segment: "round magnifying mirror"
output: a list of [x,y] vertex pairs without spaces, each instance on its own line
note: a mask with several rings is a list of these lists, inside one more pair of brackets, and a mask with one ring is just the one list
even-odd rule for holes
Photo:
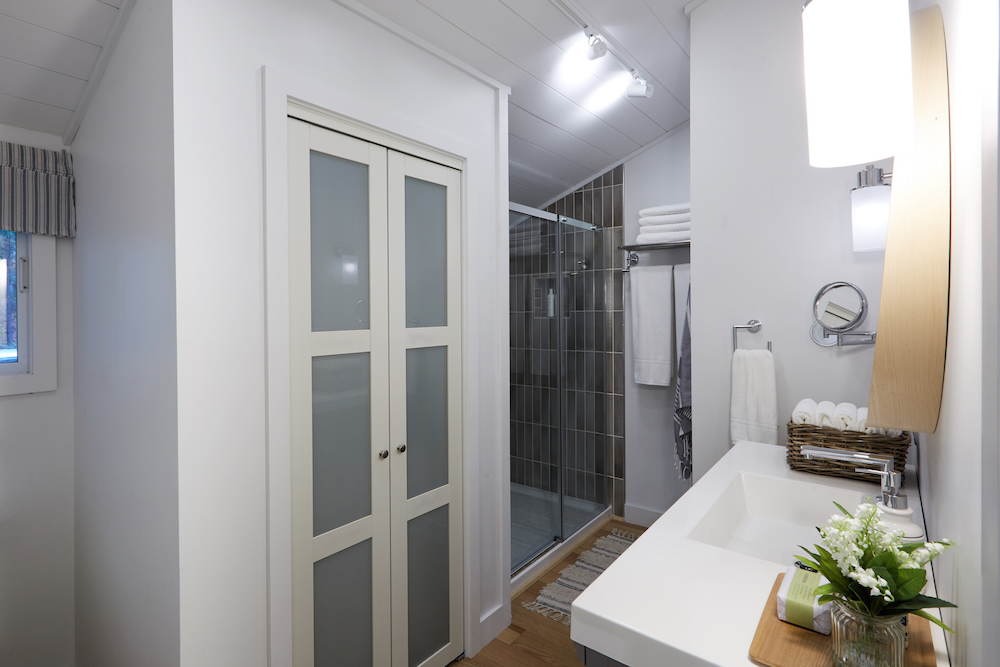
[[817,294],[814,300],[814,318],[820,327],[832,332],[846,332],[854,330],[862,324],[867,314],[868,305],[866,297],[860,288],[848,282],[838,281],[824,286]]

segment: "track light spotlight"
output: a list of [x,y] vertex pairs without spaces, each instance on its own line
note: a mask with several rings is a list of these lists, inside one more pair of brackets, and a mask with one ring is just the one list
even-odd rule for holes
[[639,98],[643,97],[648,98],[652,96],[653,92],[653,86],[640,77],[636,77],[627,85],[626,94],[629,97]]
[[596,35],[592,35],[589,39],[589,47],[586,53],[586,57],[590,60],[595,60],[604,56],[608,53],[608,48],[606,42],[600,37]]

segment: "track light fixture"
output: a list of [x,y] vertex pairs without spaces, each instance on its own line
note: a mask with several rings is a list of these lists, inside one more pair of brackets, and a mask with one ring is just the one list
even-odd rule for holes
[[639,98],[648,98],[652,96],[654,87],[641,77],[633,75],[633,79],[628,85],[626,89],[626,94],[628,97]]
[[586,53],[586,57],[590,60],[595,60],[605,56],[608,52],[608,48],[606,42],[598,35],[589,35],[589,46]]

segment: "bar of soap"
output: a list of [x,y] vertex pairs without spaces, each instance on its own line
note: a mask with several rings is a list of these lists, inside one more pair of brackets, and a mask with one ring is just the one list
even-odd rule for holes
[[777,594],[777,611],[779,619],[828,636],[831,632],[830,603],[820,605],[816,604],[817,597],[812,593],[818,586],[828,583],[827,579],[818,573],[804,570],[791,565],[786,572]]

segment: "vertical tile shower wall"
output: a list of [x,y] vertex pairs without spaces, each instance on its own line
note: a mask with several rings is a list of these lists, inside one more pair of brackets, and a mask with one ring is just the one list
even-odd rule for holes
[[624,516],[625,494],[624,328],[623,313],[624,289],[622,267],[623,212],[624,166],[620,165],[548,207],[548,211],[595,225],[600,231],[575,230],[566,234],[565,267],[568,274],[581,269],[575,263],[585,256],[590,258],[588,245],[593,238],[594,252],[603,252],[603,261],[593,261],[589,268],[569,277],[568,301],[572,325],[568,330],[566,350],[566,496],[611,504],[615,515]]

